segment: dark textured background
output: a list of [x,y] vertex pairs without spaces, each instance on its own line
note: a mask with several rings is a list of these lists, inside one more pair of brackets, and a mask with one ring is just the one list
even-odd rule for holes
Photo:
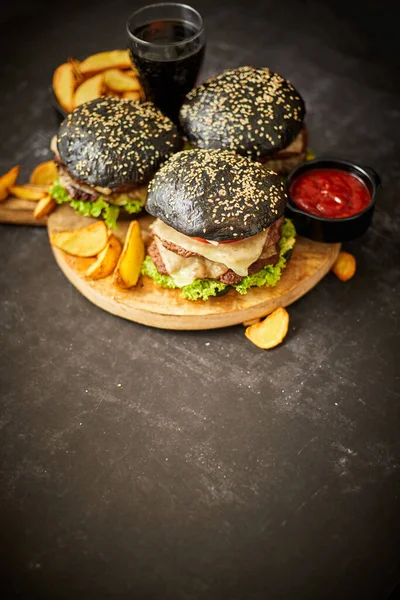
[[[196,2],[206,19],[209,43],[202,77],[239,64],[267,65],[291,79],[307,102],[311,146],[317,155],[330,154],[369,164],[378,170],[384,182],[372,228],[364,238],[347,245],[359,260],[356,278],[345,285],[329,274],[317,288],[290,308],[291,328],[285,343],[271,352],[262,352],[245,340],[243,327],[200,333],[176,333],[150,329],[110,316],[90,304],[70,285],[54,263],[44,229],[0,226],[0,295],[1,467],[0,472],[1,598],[75,599],[128,598],[143,600],[386,599],[400,580],[399,469],[400,465],[399,306],[399,236],[400,231],[398,34],[393,4],[373,2],[217,1]],[[34,165],[50,156],[48,145],[56,127],[49,89],[53,68],[66,58],[125,45],[124,20],[138,3],[121,1],[75,2],[11,4],[1,10],[1,122],[0,173],[19,162],[26,178]]]

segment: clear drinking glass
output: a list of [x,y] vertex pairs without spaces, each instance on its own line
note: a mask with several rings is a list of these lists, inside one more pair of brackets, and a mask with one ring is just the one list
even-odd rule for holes
[[205,48],[205,33],[203,19],[197,11],[188,5],[172,3],[160,3],[146,6],[133,13],[128,19],[127,23],[128,41],[132,60],[138,71],[147,98],[151,100],[168,116],[177,123],[180,108],[187,93],[194,87],[203,60]]

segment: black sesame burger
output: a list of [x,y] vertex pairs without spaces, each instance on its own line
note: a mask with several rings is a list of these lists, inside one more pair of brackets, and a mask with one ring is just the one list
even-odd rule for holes
[[188,93],[180,112],[180,123],[186,138],[190,145],[197,148],[229,150],[263,163],[265,167],[280,173],[288,172],[305,159],[307,150],[307,132],[303,122],[305,114],[305,105],[300,95],[292,85],[282,77],[266,68],[255,68],[246,66],[235,69],[227,70],[217,76],[211,78]]
[[180,288],[182,296],[191,300],[206,299],[212,296],[220,295],[232,288],[244,295],[251,287],[274,286],[279,280],[295,241],[295,232],[292,223],[283,217],[287,198],[284,185],[279,175],[265,169],[260,164],[231,152],[216,150],[190,150],[177,153],[164,164],[150,183],[146,206],[147,211],[157,218],[151,226],[152,237],[142,271],[160,285],[169,288]]
[[101,216],[109,227],[115,227],[121,207],[130,214],[140,212],[144,206],[147,193],[147,184],[158,168],[170,155],[180,149],[181,143],[176,126],[150,102],[138,103],[109,96],[99,98],[79,106],[62,122],[57,136],[52,145],[58,167],[58,179],[51,191],[53,198],[59,203],[69,203],[79,214],[96,217]]

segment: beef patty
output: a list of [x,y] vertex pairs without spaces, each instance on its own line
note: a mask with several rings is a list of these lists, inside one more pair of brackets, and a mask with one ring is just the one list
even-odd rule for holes
[[101,190],[91,186],[82,181],[77,179],[71,175],[61,161],[58,159],[54,161],[58,164],[57,165],[59,179],[61,184],[65,189],[70,197],[77,200],[90,201],[96,201],[101,196],[112,203],[113,198],[123,193],[125,193],[135,199],[135,192],[142,188],[144,184],[136,184],[120,186],[110,193],[108,190]]
[[[251,275],[259,271],[266,266],[276,264],[279,258],[279,242],[281,235],[281,228],[285,217],[280,217],[270,228],[270,232],[267,238],[259,258],[249,266],[248,274]],[[164,264],[156,243],[153,239],[147,251],[160,274],[169,275],[169,274]],[[155,236],[159,240],[166,249],[185,258],[200,256],[196,253],[185,249],[180,246]],[[244,277],[237,274],[231,269],[227,268],[226,272],[219,276],[218,280],[228,285],[234,285],[240,283]]]

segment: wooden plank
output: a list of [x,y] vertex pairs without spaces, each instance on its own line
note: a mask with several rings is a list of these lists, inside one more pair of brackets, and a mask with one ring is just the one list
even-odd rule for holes
[[33,211],[37,202],[17,198],[11,196],[0,203],[0,223],[4,223],[24,225],[44,226],[47,222],[47,217],[39,220],[34,220]]

